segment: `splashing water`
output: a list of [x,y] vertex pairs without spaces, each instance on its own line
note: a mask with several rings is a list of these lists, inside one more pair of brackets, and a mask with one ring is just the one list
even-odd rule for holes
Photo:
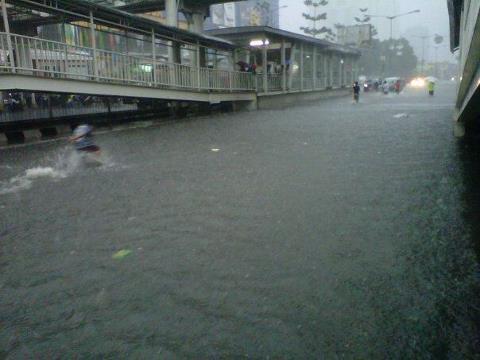
[[0,195],[15,193],[22,190],[27,190],[31,188],[35,179],[45,178],[49,178],[56,181],[67,177],[72,174],[78,169],[82,162],[82,158],[81,155],[75,152],[67,151],[62,151],[61,153],[57,154],[53,160],[53,166],[38,166],[26,169],[22,175],[17,175],[6,181],[0,182]]

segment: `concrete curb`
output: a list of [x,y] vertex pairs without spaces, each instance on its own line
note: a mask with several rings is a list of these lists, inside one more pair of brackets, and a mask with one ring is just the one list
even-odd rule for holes
[[349,88],[342,88],[340,89],[313,91],[306,92],[284,93],[280,93],[268,95],[263,95],[258,97],[258,110],[281,109],[297,105],[302,103],[306,103],[335,97],[347,96],[351,93]]

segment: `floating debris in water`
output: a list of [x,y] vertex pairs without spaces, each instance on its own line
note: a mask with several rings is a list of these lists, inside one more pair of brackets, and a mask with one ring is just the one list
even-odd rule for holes
[[123,249],[113,254],[112,257],[113,259],[120,260],[127,256],[131,254],[131,250]]

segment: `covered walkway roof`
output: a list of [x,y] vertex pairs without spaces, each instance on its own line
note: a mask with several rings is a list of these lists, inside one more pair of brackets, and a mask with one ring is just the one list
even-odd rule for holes
[[[55,23],[79,21],[89,21],[90,10],[93,12],[95,23],[127,30],[129,31],[150,34],[153,28],[156,34],[167,39],[194,44],[198,43],[203,46],[229,50],[233,49],[234,45],[230,42],[226,40],[207,35],[195,33],[161,24],[161,23],[108,6],[85,0],[55,0],[55,6],[48,5],[44,0],[7,0],[8,3],[13,5],[22,6],[27,9],[37,10],[42,13],[50,13],[46,16],[32,13],[28,16],[22,15],[11,19],[11,27],[32,26],[36,26],[51,23]],[[9,11],[15,12],[15,6],[13,9],[9,8]]]
[[234,43],[244,39],[249,36],[253,37],[257,37],[260,35],[267,37],[270,39],[282,39],[293,41],[300,41],[321,47],[328,51],[340,52],[340,53],[360,56],[362,54],[358,49],[333,43],[322,39],[318,39],[313,37],[287,31],[266,26],[247,26],[243,27],[227,28],[209,30],[205,33],[220,37],[224,37]]

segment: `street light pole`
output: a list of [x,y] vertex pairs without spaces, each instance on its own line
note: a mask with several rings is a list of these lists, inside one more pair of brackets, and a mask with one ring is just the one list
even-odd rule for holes
[[390,43],[393,39],[393,22],[394,18],[389,18],[390,22]]
[[372,17],[376,17],[385,18],[389,20],[390,20],[390,40],[394,39],[393,38],[393,20],[397,18],[415,13],[419,13],[421,11],[418,9],[404,13],[399,14],[391,16],[381,15],[366,14],[366,16]]

